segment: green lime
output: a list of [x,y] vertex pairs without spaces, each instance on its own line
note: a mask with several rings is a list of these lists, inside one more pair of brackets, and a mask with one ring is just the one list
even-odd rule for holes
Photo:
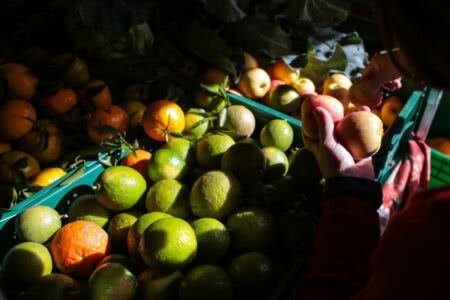
[[188,170],[192,169],[196,163],[196,147],[194,143],[184,138],[173,138],[166,143],[161,147],[164,149],[170,149],[176,152],[186,163]]
[[186,175],[187,171],[186,163],[184,159],[175,151],[171,149],[159,149],[154,152],[151,160],[148,165],[148,170],[150,179],[155,182],[165,179],[182,179]]
[[147,188],[147,183],[143,176],[133,168],[125,166],[115,166],[106,169],[97,180],[98,189],[96,191],[96,199],[102,206],[115,211],[122,211],[127,210],[135,206],[144,195]]
[[91,300],[131,300],[135,298],[137,294],[138,280],[126,267],[118,263],[106,263],[95,270],[91,275],[88,282],[89,296]]
[[206,133],[209,128],[209,122],[205,120],[205,117],[199,114],[195,113],[187,112],[185,115],[185,125],[184,134],[190,135],[194,135],[197,139],[200,139]]
[[183,219],[173,217],[171,218],[164,218],[156,221],[149,226],[142,234],[139,245],[139,251],[145,263],[151,267],[163,270],[174,270],[181,269],[192,263],[196,256],[197,252],[197,242],[195,233],[190,225]]
[[96,200],[96,196],[92,194],[86,194],[79,197],[72,202],[68,209],[69,223],[78,220],[83,220],[90,221],[96,223],[102,227],[105,227],[110,218],[110,214],[108,210],[104,207]]
[[166,275],[152,269],[148,269],[141,273],[138,278],[139,282],[139,299],[166,300],[178,300],[179,290],[180,283],[184,275],[179,271],[172,272]]
[[142,260],[139,251],[139,244],[140,238],[142,234],[145,230],[149,226],[154,222],[160,219],[164,218],[173,217],[165,213],[159,212],[152,212],[141,215],[138,219],[133,225],[128,232],[127,239],[127,247],[130,254],[132,258],[136,263],[140,263]]
[[200,176],[194,184],[191,190],[190,197],[190,204],[193,214],[199,217],[209,217],[219,219],[227,217],[234,209],[238,207],[242,199],[242,188],[240,183],[236,177],[232,173],[223,171],[209,171]]
[[269,249],[275,239],[276,229],[275,220],[269,211],[262,208],[253,207],[255,208],[242,208],[228,217],[226,224],[227,229],[230,231],[231,239],[231,248],[237,253],[242,253],[252,251],[264,251]]
[[34,242],[43,244],[50,240],[55,233],[61,228],[61,218],[59,213],[54,209],[48,206],[35,206],[27,209],[18,216],[15,221],[15,227],[19,240],[26,242]]
[[133,262],[130,257],[126,256],[122,254],[116,254],[111,254],[107,256],[106,256],[98,263],[96,268],[97,268],[107,263],[119,263],[124,266],[131,271],[135,271],[135,267]]
[[14,283],[18,283],[29,284],[42,277],[51,273],[53,265],[51,255],[48,249],[41,244],[34,242],[23,242],[12,247],[6,254],[3,260],[3,271],[6,279]]
[[224,154],[222,158],[222,170],[231,172],[238,178],[240,182],[247,185],[255,183],[263,179],[266,169],[266,159],[262,150],[257,146],[252,143],[236,143],[229,148]]
[[279,149],[275,147],[264,147],[262,150],[267,161],[265,177],[263,178],[267,181],[270,181],[278,179],[286,175],[289,169],[289,160],[285,153]]
[[268,123],[264,126],[260,133],[260,143],[262,147],[267,147],[272,146],[277,148],[284,152],[289,149],[293,141],[293,130],[291,126],[287,121],[279,119],[274,119]]
[[200,218],[190,223],[195,233],[197,238],[198,248],[198,252],[197,256],[199,261],[203,262],[212,263],[220,261],[224,257],[227,252],[229,248],[230,242],[230,236],[228,231],[224,224],[217,220],[212,218]]
[[276,86],[274,90],[270,93],[269,102],[269,106],[276,110],[280,111],[286,114],[290,115],[298,111],[300,107],[301,102],[301,98],[296,88],[290,85],[286,84],[282,84],[277,86]]
[[230,135],[235,139],[246,138],[250,137],[253,133],[255,129],[255,124],[256,122],[255,117],[251,110],[242,105],[232,105],[227,108],[226,120],[224,126],[231,131]]
[[26,291],[21,299],[49,300],[59,299],[76,300],[81,300],[83,296],[82,294],[81,285],[75,280],[67,275],[63,274],[55,273],[56,274],[51,274],[41,277],[35,281],[33,283]]
[[291,156],[290,163],[290,167],[289,171],[293,178],[305,188],[313,187],[319,184],[323,177],[320,170],[315,157],[314,154],[304,147],[295,151]]
[[186,218],[190,216],[189,195],[189,189],[187,185],[176,180],[164,179],[153,184],[148,191],[146,201],[146,207],[148,212],[163,212],[179,218]]
[[111,242],[113,251],[116,252],[122,252],[126,250],[127,236],[128,232],[131,227],[137,220],[141,213],[136,211],[127,211],[129,212],[124,212],[117,214],[110,220],[107,231]]
[[233,292],[232,281],[225,271],[221,267],[214,265],[200,265],[192,268],[188,271],[180,286],[180,300],[216,299],[217,300],[233,300]]
[[263,299],[272,289],[276,280],[275,275],[275,270],[273,262],[268,257],[261,253],[257,252],[248,252],[234,258],[228,266],[227,271],[233,283],[233,290],[236,292],[234,296],[242,297],[242,299],[249,297],[252,299]]
[[222,110],[226,106],[226,102],[224,98],[216,94],[217,92],[218,94],[221,87],[219,84],[213,84],[208,87],[216,93],[213,93],[208,91],[201,87],[198,88],[195,94],[195,103],[196,105],[209,111],[218,112]]
[[200,167],[206,170],[220,169],[221,165],[221,160],[223,155],[235,142],[231,137],[225,134],[212,134],[204,136],[197,145],[196,154],[197,160]]

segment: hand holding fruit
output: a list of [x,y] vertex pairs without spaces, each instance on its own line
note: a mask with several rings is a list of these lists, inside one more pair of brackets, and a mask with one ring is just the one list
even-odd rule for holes
[[[394,90],[401,87],[401,74],[400,72],[393,63],[387,51],[382,51],[373,57],[368,65],[362,74],[362,78],[351,86],[349,92],[349,96],[352,103],[359,105],[366,105],[372,108],[380,105],[382,100],[381,87],[390,90]],[[394,55],[400,51],[397,50],[393,50]]]
[[[321,107],[317,107],[313,110],[313,114],[319,129],[319,139],[312,139],[303,133],[304,142],[307,149],[314,153],[324,178],[329,178],[341,176],[359,177],[363,178],[374,179],[374,169],[373,169],[371,157],[363,159],[356,162],[351,153],[334,136],[335,123],[330,114],[327,110]],[[362,111],[369,111],[368,107],[363,107]]]

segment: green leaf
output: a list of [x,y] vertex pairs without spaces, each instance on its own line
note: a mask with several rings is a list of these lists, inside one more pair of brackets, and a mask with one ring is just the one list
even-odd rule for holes
[[98,95],[99,94],[105,89],[105,85],[103,84],[101,85],[95,86],[87,88],[85,96],[86,99],[91,99]]
[[216,85],[212,85],[200,84],[200,87],[212,94],[213,94],[220,97],[222,96],[222,94],[219,89],[218,90]]
[[92,128],[95,129],[93,130],[101,134],[107,134],[120,135],[120,131],[119,131],[113,127],[106,125],[102,125]]
[[227,108],[225,108],[221,110],[219,114],[219,127],[223,127],[225,124],[227,116]]

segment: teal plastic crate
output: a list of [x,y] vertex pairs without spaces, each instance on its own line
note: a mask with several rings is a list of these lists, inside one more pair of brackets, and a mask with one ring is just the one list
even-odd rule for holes
[[[429,187],[437,187],[446,186],[450,185],[450,158],[444,154],[432,148],[431,153],[431,175]],[[432,123],[430,129],[428,133],[428,138],[443,137],[450,138],[450,127],[448,122],[448,118],[450,111],[450,93],[444,93],[440,102]]]

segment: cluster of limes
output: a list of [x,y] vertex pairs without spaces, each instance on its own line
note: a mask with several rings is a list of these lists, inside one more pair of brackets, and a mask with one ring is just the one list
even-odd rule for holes
[[[107,168],[98,178],[93,193],[80,196],[71,203],[65,220],[55,209],[45,206],[36,206],[26,210],[16,218],[16,231],[20,243],[9,250],[3,261],[3,274],[5,282],[19,284],[25,296],[52,295],[74,299],[131,299],[225,299],[262,298],[272,291],[292,257],[287,255],[295,246],[312,241],[316,221],[314,213],[305,209],[304,190],[317,190],[322,178],[313,155],[304,148],[293,149],[294,131],[286,120],[274,119],[255,131],[255,117],[249,109],[240,105],[226,106],[227,117],[222,131],[199,130],[203,124],[210,126],[210,122],[197,122],[206,116],[198,110],[180,114],[190,130],[182,129],[188,138],[171,136],[177,131],[162,127],[150,133],[168,140],[152,153],[142,149],[125,157],[119,165]],[[164,100],[154,102],[147,110],[164,108],[166,112],[180,109],[176,103]],[[151,116],[146,113],[143,120],[152,121]]]

